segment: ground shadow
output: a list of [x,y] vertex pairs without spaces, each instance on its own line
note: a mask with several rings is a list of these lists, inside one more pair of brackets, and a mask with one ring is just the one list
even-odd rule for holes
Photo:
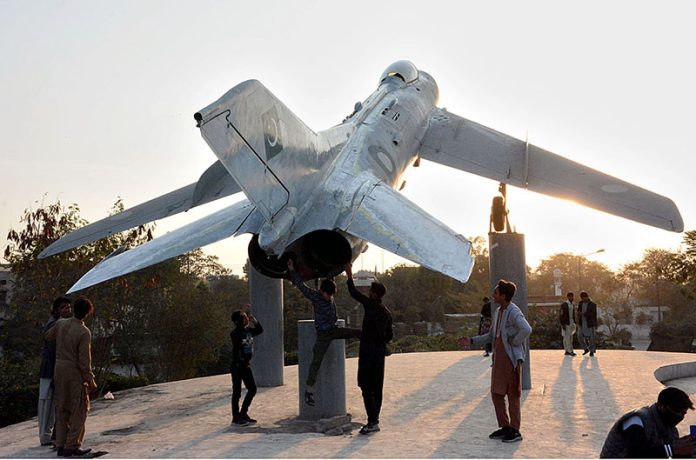
[[[556,414],[574,414],[577,397],[577,377],[575,369],[573,367],[573,356],[564,356],[556,379],[552,385],[551,399]],[[560,419],[560,425],[558,429],[559,435],[559,440],[568,443],[575,439],[577,427],[574,419],[571,415],[571,417]]]
[[[470,385],[470,382],[464,382],[460,385],[442,385],[442,382],[460,382],[465,369],[479,365],[481,360],[479,356],[466,356],[424,382],[420,388],[402,397],[392,404],[399,409],[392,417],[399,424],[410,422],[413,418],[421,415],[425,412],[434,410],[444,405],[448,407],[451,412],[456,412],[457,408],[451,406],[465,402],[477,394],[476,389]],[[437,387],[438,391],[433,391],[433,387]],[[481,371],[485,372],[486,368]]]

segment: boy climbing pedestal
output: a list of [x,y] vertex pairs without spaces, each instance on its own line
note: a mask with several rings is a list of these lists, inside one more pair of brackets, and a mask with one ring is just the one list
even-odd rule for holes
[[301,275],[295,271],[293,259],[289,259],[287,263],[290,280],[302,293],[308,299],[312,302],[314,313],[314,318],[317,337],[313,350],[313,358],[310,365],[306,382],[305,403],[311,406],[315,406],[314,395],[314,385],[325,354],[332,341],[336,339],[359,338],[362,330],[351,328],[342,328],[337,326],[337,312],[334,297],[336,290],[336,283],[330,279],[323,280],[318,291],[310,288],[304,284]]

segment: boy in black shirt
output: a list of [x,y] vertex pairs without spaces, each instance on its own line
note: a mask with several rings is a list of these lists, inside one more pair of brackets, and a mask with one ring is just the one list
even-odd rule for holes
[[357,290],[352,278],[352,265],[348,263],[345,267],[348,289],[351,297],[361,303],[364,309],[364,314],[360,339],[358,370],[358,385],[361,389],[365,408],[368,416],[368,423],[360,429],[360,433],[365,434],[380,431],[379,418],[382,402],[385,365],[385,357],[387,353],[387,344],[393,337],[391,312],[382,304],[382,298],[386,292],[384,285],[378,282],[373,282],[370,288],[369,296],[365,296]]
[[[235,327],[230,334],[232,342],[232,353],[231,372],[233,389],[231,401],[232,411],[232,425],[243,426],[256,423],[257,421],[249,417],[248,410],[257,390],[250,363],[253,356],[253,338],[263,332],[263,328],[256,318],[248,313],[250,305],[246,303],[241,309],[232,313],[231,318]],[[243,381],[247,391],[240,412],[239,403],[241,395],[241,385]]]

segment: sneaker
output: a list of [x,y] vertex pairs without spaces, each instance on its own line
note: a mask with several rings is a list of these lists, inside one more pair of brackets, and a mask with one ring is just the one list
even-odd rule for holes
[[587,355],[585,354],[589,353],[589,349],[585,349],[583,353],[583,355]]
[[522,440],[523,438],[521,434],[518,430],[512,429],[513,430],[509,430],[507,434],[502,438],[502,442],[509,443],[517,442]]
[[315,406],[315,401],[313,396],[313,392],[307,391],[305,391],[304,395],[305,403],[310,406]]
[[86,449],[82,449],[78,448],[70,449],[64,448],[61,453],[60,447],[58,451],[58,456],[67,457],[79,457],[87,454],[91,452],[91,448]]
[[365,435],[369,434],[370,433],[377,432],[381,431],[378,423],[374,424],[371,424],[367,423],[369,424],[363,426],[360,430],[360,434]]
[[595,356],[595,352],[590,352],[590,357],[594,357]]
[[509,428],[510,427],[503,427],[491,433],[489,436],[490,439],[500,439],[504,437],[508,434]]
[[239,415],[241,416],[239,417],[245,420],[250,424],[252,425],[257,423],[257,420],[254,419],[250,417],[249,416],[248,414]]
[[250,425],[250,422],[246,419],[240,418],[237,420],[232,422],[232,425],[239,427],[242,427]]

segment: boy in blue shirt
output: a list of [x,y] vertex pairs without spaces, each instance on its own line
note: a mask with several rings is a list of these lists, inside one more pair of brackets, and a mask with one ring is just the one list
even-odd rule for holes
[[313,397],[314,387],[319,369],[331,341],[337,339],[359,338],[361,334],[361,329],[341,328],[336,325],[337,319],[336,305],[334,299],[334,295],[336,291],[336,283],[330,279],[323,280],[318,291],[310,288],[303,283],[302,276],[294,268],[294,261],[290,258],[287,263],[289,276],[294,285],[301,291],[304,296],[312,302],[314,311],[314,318],[317,337],[313,350],[313,357],[306,382],[305,401],[309,406],[314,406],[315,402]]

